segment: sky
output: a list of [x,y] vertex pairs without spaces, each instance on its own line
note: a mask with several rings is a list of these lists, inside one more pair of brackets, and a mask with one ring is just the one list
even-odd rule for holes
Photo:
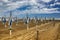
[[[56,17],[56,16],[60,17],[58,14],[60,14],[60,0],[0,0],[0,17],[6,15],[8,17],[11,10],[13,16],[19,16],[20,17],[24,15],[25,16],[26,13],[30,14],[28,15],[33,14],[44,14],[42,15],[47,14],[51,14],[50,17],[53,13],[54,15],[52,16]],[[21,15],[22,13],[23,15]],[[58,15],[55,15],[56,14]],[[37,15],[37,16],[38,16],[39,15]],[[48,15],[47,16],[48,18]]]

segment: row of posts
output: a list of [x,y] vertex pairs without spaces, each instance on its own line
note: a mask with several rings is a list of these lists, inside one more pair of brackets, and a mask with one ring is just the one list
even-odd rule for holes
[[[10,13],[9,24],[10,35],[12,35],[12,13]],[[28,25],[30,20],[28,16],[28,14],[26,14],[26,20],[24,20],[24,22],[27,26],[27,32],[29,29],[29,25]],[[37,16],[35,16],[35,20],[34,18],[36,25],[36,31],[37,33],[36,40],[38,40],[38,35],[39,33],[37,25],[38,23],[38,22],[37,18],[38,20]],[[5,26],[6,28],[6,18],[2,18],[3,23]],[[54,21],[53,25],[55,25],[55,22],[53,17],[53,23]],[[17,26],[18,20],[15,21],[17,22],[16,24]],[[46,17],[45,20],[46,22]],[[16,18],[17,20],[17,17]]]

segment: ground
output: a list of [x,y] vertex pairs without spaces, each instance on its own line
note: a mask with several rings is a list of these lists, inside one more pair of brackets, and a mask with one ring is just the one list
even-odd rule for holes
[[6,24],[6,27],[4,27],[5,25],[4,26],[2,22],[0,22],[0,40],[60,40],[60,21],[54,21],[56,22],[51,21],[47,21],[49,22],[45,21],[43,22],[39,22],[36,26],[35,22],[31,22],[28,24],[29,28],[28,31],[26,26],[28,26],[22,22],[19,22],[16,26],[16,22],[13,22],[12,25],[12,32],[10,36],[10,32],[8,22]]

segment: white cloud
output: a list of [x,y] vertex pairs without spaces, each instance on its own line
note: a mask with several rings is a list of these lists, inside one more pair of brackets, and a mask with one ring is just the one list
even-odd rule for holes
[[50,4],[50,6],[55,6],[57,4],[53,3],[55,4]]
[[30,0],[31,3],[36,4],[37,4],[36,0]]
[[46,13],[58,13],[60,12],[56,10],[59,8],[49,8],[51,9],[47,8],[43,8],[41,11],[41,12]]
[[55,4],[60,5],[60,2],[56,2]]
[[58,0],[55,0],[56,3]]
[[36,8],[34,8],[30,10],[20,11],[18,10],[14,12],[14,13],[18,14],[16,13],[23,14],[29,13],[30,15],[30,13],[34,14],[38,13],[36,14],[40,13],[44,14],[48,13],[46,14],[53,13],[60,13],[60,12],[56,10],[59,8],[55,8],[47,9],[49,8],[44,8],[40,10]]
[[28,4],[26,2],[26,1],[21,2],[23,1],[19,2],[6,2],[6,3],[5,5],[3,1],[0,5],[1,6],[0,9],[1,11],[0,12],[4,12],[9,10],[13,10],[20,7],[20,6]]
[[49,11],[54,11],[58,8],[49,8],[51,9],[47,8],[43,8],[42,10]]
[[41,0],[45,2],[50,2],[52,0]]
[[7,0],[0,0],[3,2],[10,2]]
[[54,4],[50,4],[50,6],[60,5],[60,2],[55,2]]
[[4,2],[8,2],[8,0],[3,0]]
[[38,12],[43,13],[58,13],[60,12],[56,10],[59,8],[49,8],[51,9],[47,8],[44,8],[42,9]]
[[[23,6],[23,5],[28,5],[28,3],[31,5],[32,5],[33,8],[31,10],[19,11],[19,10],[13,13],[27,13],[28,12],[28,13],[31,12],[31,13],[53,13],[54,12],[54,13],[57,12],[58,13],[57,8],[51,8],[50,10],[49,8],[45,8],[47,6],[42,4],[39,4],[36,2],[36,0],[31,0],[29,2],[27,0],[21,1],[20,0],[16,0],[16,2],[12,2],[11,1],[10,2],[8,0],[2,0],[2,1],[5,1],[1,3],[0,6],[2,6],[2,7],[0,7],[1,9],[0,9],[0,13],[5,12],[10,10],[16,10],[16,8],[20,8],[21,6]],[[50,2],[51,0],[41,0],[45,2]],[[50,6],[54,6],[55,4],[60,4],[60,3],[54,3],[54,4],[52,4]],[[4,2],[6,3],[5,6],[3,5]],[[38,5],[40,8],[43,8],[39,10]],[[4,7],[3,6],[4,6]],[[4,9],[5,8],[5,9]]]

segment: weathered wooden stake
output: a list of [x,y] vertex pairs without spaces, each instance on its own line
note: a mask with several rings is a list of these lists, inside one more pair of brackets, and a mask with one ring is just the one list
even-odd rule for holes
[[37,29],[36,40],[38,40],[39,31]]
[[6,25],[5,23],[5,27],[6,29]]
[[10,37],[12,34],[12,30],[10,30]]

